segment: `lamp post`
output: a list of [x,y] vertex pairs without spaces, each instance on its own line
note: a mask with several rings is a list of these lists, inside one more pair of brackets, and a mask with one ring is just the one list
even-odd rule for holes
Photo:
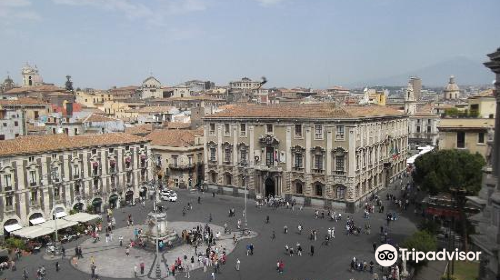
[[159,238],[160,232],[158,220],[158,215],[155,215],[156,223],[156,231],[157,229],[156,240],[156,277],[157,279],[161,279],[160,259],[159,256]]

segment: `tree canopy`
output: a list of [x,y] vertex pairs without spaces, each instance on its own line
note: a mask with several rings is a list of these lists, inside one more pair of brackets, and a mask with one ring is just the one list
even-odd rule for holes
[[451,150],[440,150],[427,153],[419,157],[415,161],[415,170],[412,175],[414,182],[418,184],[422,189],[433,195],[442,192],[449,192],[451,188],[462,188],[466,189],[468,193],[475,195],[481,190],[482,169],[485,164],[484,158],[479,153],[472,154],[467,151]]
[[[421,251],[426,253],[432,251],[437,251],[437,240],[435,236],[425,230],[421,230],[416,232],[411,236],[404,241],[402,245],[403,248],[406,248],[411,251],[413,248],[417,251]],[[427,263],[424,261],[417,264],[420,265]]]

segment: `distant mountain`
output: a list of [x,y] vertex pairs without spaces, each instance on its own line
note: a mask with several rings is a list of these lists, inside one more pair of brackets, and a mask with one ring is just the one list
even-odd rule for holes
[[408,72],[387,77],[362,81],[358,83],[353,83],[352,86],[360,87],[367,86],[398,86],[396,85],[406,86],[410,76],[419,76],[422,80],[422,84],[427,87],[440,86],[446,86],[451,75],[455,75],[457,84],[462,85],[480,85],[491,84],[494,79],[493,73],[482,64],[464,57],[457,57],[449,60],[443,61],[423,68]]

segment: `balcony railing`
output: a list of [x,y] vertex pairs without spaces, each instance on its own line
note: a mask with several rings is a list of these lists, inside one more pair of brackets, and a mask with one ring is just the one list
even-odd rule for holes
[[347,173],[345,171],[341,170],[338,170],[334,171],[335,176],[336,175],[343,176]]
[[169,164],[169,168],[171,169],[175,169],[179,170],[184,169],[192,169],[196,166],[195,165],[191,163],[192,164]]
[[316,169],[312,169],[312,172],[316,174],[323,174],[324,172],[324,170],[322,169],[314,168]]
[[294,166],[293,169],[293,171],[299,171],[300,172],[304,171],[304,168],[301,166]]

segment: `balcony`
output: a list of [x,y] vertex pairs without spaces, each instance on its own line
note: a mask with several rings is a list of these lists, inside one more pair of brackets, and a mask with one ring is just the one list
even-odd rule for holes
[[346,172],[342,170],[338,170],[334,171],[334,174],[338,176],[345,176],[346,174]]
[[6,186],[4,189],[5,192],[13,191],[13,187],[11,186]]
[[29,185],[30,187],[34,187],[37,186],[37,182],[36,181],[34,182],[30,182]]
[[301,166],[295,166],[291,169],[294,171],[299,172],[303,172],[304,170],[305,169]]
[[191,163],[192,164],[169,164],[169,168],[173,170],[185,170],[194,169],[195,165]]
[[312,169],[312,173],[315,174],[324,174],[324,169],[320,169],[316,168],[314,169]]

